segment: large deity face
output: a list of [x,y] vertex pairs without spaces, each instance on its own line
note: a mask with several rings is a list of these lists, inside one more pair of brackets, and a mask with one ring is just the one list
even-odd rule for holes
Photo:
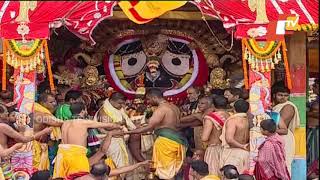
[[[119,42],[113,54],[109,55],[107,61],[105,61],[105,69],[107,74],[108,80],[116,88],[129,95],[135,95],[138,88],[143,87],[147,88],[154,87],[162,89],[164,93],[164,96],[171,96],[179,94],[183,92],[195,82],[199,78],[208,78],[206,77],[202,77],[199,73],[200,66],[205,66],[205,61],[203,57],[199,59],[199,54],[201,52],[189,47],[190,41],[180,38],[163,35],[149,35],[151,36],[141,37],[137,36],[128,38]],[[205,68],[201,70],[207,75],[207,69]]]

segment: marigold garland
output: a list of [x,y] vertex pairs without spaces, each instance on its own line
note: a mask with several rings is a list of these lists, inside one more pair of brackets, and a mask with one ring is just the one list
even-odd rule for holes
[[2,60],[3,64],[2,69],[3,67],[2,72],[2,90],[5,91],[6,89],[6,80],[7,82],[6,73],[6,61],[7,53],[6,53],[7,51],[4,40],[3,43],[3,58]]
[[19,68],[22,72],[26,72],[33,71],[41,62],[44,58],[44,51],[45,41],[43,40],[36,40],[25,43],[21,45],[15,40],[4,40],[4,47],[6,47],[6,61],[8,64],[16,69]]
[[3,39],[3,52],[4,54],[3,59],[3,63],[2,86],[2,90],[6,90],[6,65],[7,63],[15,69],[19,68],[22,73],[27,73],[35,70],[39,67],[42,66],[43,60],[46,60],[47,67],[50,85],[51,90],[54,90],[53,75],[52,75],[50,58],[49,55],[47,41],[38,39],[34,40],[24,43],[14,40],[9,40]]
[[35,39],[30,49],[26,50],[25,50],[20,47],[19,46],[16,40],[6,40],[6,41],[10,46],[12,51],[18,56],[21,56],[18,58],[24,57],[29,58],[35,55],[40,49],[43,45],[43,41],[38,39]]
[[281,42],[277,42],[273,41],[269,42],[265,42],[268,43],[263,47],[265,48],[260,48],[257,42],[253,39],[248,40],[244,38],[242,41],[250,52],[252,54],[254,54],[256,58],[263,59],[267,59],[273,56],[275,56],[274,55],[280,47],[281,46]]
[[[246,89],[249,89],[249,86],[248,73],[246,59],[246,54],[244,53],[242,55],[242,56],[243,74],[244,72],[244,84]],[[245,47],[243,43],[242,48],[242,52],[244,52],[245,52]]]
[[53,79],[53,76],[51,67],[51,63],[49,53],[47,41],[48,40],[44,40],[45,55],[46,57],[45,56],[47,66],[48,74],[49,82],[51,91],[55,90]]
[[275,41],[265,42],[265,44],[262,48],[255,39],[249,39],[244,38],[243,40],[242,38],[242,49],[243,57],[242,55],[243,64],[244,76],[245,86],[247,89],[249,88],[248,79],[247,65],[246,60],[250,66],[250,68],[254,71],[262,72],[262,73],[271,71],[278,62],[282,60],[284,61],[286,73],[286,77],[289,90],[290,89],[292,88],[292,84],[290,74],[286,51],[286,46],[284,41],[275,42],[277,41]]
[[288,61],[286,52],[287,50],[285,42],[283,42],[282,48],[284,60],[284,62],[286,74],[287,85],[289,89],[292,89],[292,82],[290,74],[290,70]]

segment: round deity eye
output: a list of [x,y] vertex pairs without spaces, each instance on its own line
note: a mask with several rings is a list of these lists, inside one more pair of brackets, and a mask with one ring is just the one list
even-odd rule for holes
[[133,54],[129,54],[122,56],[121,61],[121,67],[124,75],[129,76],[133,76],[139,73],[143,69],[146,64],[146,55],[141,51]]
[[190,65],[190,55],[180,54],[175,54],[168,51],[166,51],[163,56],[162,59],[162,64],[165,69],[171,74],[176,76],[180,76],[184,75],[189,71]]

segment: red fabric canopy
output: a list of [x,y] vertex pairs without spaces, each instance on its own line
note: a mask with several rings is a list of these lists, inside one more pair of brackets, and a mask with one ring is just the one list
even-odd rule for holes
[[[248,4],[248,0],[202,0],[200,1],[195,1],[194,3],[204,14],[215,17],[220,17],[223,22],[226,29],[236,27],[236,37],[239,38],[248,37],[247,31],[251,28],[256,28],[260,26],[267,28],[267,24],[259,24],[255,23],[256,17],[256,11],[251,11]],[[266,12],[269,22],[278,21],[281,14],[299,14],[299,25],[314,24],[318,24],[319,8],[319,0],[264,0],[265,4]],[[255,0],[256,3],[262,0]]]
[[[117,2],[111,1],[110,2],[104,1],[89,1],[85,2],[73,1],[38,1],[36,7],[33,11],[29,10],[28,12],[30,23],[27,24],[30,30],[28,34],[24,36],[27,39],[37,39],[35,38],[45,39],[50,36],[49,29],[53,22],[59,20],[63,22],[71,32],[75,33],[78,36],[85,40],[90,40],[94,43],[93,39],[90,37],[93,30],[99,22],[108,17],[112,16],[112,9]],[[1,9],[0,16],[0,36],[6,39],[21,39],[22,37],[17,30],[19,23],[15,21],[19,13],[21,3],[18,1],[1,1],[0,4]]]
[[[72,1],[38,1],[35,10],[28,10],[30,23],[26,25],[30,28],[29,33],[25,35],[25,39],[32,39],[39,38],[44,39],[50,37],[49,30],[50,27],[59,27],[63,23],[72,32],[82,39],[89,40],[94,44],[94,41],[91,36],[93,30],[99,22],[112,15],[113,7],[118,3],[115,1],[88,1],[84,2]],[[223,21],[225,29],[229,29],[236,26],[236,32],[235,34],[237,38],[248,37],[248,30],[253,28],[264,27],[266,30],[267,24],[259,24],[255,23],[256,17],[256,12],[252,12],[248,5],[248,0],[199,0],[193,2],[202,12],[210,16],[218,17]],[[315,0],[255,0],[255,2],[265,1],[266,12],[269,22],[273,22],[278,20],[281,14],[299,14],[299,24],[302,25],[318,24],[318,18],[319,14],[318,7],[319,1]],[[0,14],[0,36],[6,39],[21,39],[22,37],[17,30],[19,24],[15,21],[19,13],[21,1],[1,1],[0,4],[1,9]]]

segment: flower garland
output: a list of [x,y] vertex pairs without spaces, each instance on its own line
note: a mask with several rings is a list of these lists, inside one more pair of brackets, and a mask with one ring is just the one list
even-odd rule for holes
[[285,41],[278,41],[280,42],[274,41],[262,42],[264,45],[259,44],[255,39],[249,39],[243,38],[245,39],[242,39],[243,66],[245,81],[245,86],[248,90],[249,86],[248,81],[248,75],[246,61],[247,61],[250,67],[253,71],[256,71],[264,73],[265,72],[269,72],[273,69],[275,69],[275,64],[277,64],[282,60],[284,60],[285,67],[286,73],[286,77],[289,90],[290,88],[291,90],[292,86],[289,68],[286,51]]
[[26,41],[11,40],[3,39],[3,50],[4,54],[3,59],[2,84],[2,90],[6,90],[6,64],[8,64],[15,69],[19,69],[23,73],[28,73],[37,70],[38,73],[42,73],[44,69],[43,66],[43,61],[46,60],[47,67],[49,79],[51,90],[54,90],[53,75],[52,77],[51,64],[48,49],[47,41],[38,39],[34,40]]
[[23,43],[19,41],[13,40],[4,40],[4,45],[6,48],[6,62],[10,65],[16,69],[20,68],[21,72],[29,72],[34,70],[41,62],[45,58],[44,49],[45,41],[41,40],[37,39],[39,40],[33,40],[26,43]]
[[[18,41],[12,40],[7,40],[7,44],[8,42],[10,46],[12,51],[14,51],[16,54],[17,55],[21,57],[25,57],[30,58],[30,57],[35,55],[38,50],[44,45],[42,44],[44,41],[37,39],[36,40],[27,42],[28,43],[22,43]],[[25,47],[26,45],[30,47]]]

